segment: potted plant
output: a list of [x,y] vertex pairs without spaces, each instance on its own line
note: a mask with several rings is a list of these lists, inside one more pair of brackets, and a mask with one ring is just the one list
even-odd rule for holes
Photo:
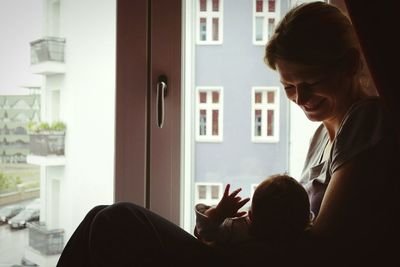
[[30,139],[30,152],[35,155],[47,156],[48,155],[64,155],[65,133],[66,127],[65,123],[60,121],[56,121],[51,124],[47,122],[30,122],[27,126]]

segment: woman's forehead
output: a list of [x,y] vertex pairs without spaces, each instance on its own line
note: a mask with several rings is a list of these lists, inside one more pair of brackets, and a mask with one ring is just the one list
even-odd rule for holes
[[320,68],[313,66],[305,65],[292,62],[281,59],[276,60],[276,68],[280,76],[281,82],[288,82],[286,83],[303,82],[320,76],[324,74],[323,73]]

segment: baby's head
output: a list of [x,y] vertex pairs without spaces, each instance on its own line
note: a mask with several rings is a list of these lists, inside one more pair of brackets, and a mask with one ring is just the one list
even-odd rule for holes
[[269,177],[257,186],[253,196],[251,208],[249,212],[249,216],[251,220],[251,233],[258,238],[265,239],[284,239],[299,236],[310,225],[310,205],[307,193],[301,184],[293,178],[286,175],[274,175]]

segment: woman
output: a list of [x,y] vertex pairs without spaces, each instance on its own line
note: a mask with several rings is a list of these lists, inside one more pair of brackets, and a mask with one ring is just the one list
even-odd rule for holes
[[[378,97],[368,95],[362,86],[365,80],[363,76],[364,68],[361,52],[350,21],[339,9],[322,1],[299,6],[290,11],[281,21],[266,47],[265,61],[270,67],[278,72],[288,99],[295,102],[305,113],[310,120],[322,122],[311,141],[301,181],[308,193],[312,210],[316,218],[307,236],[299,241],[292,249],[278,254],[287,259],[292,258],[297,265],[336,266],[365,264],[376,260],[381,265],[392,255],[389,237],[393,237],[397,226],[398,181],[394,166],[399,162],[394,130]],[[237,257],[246,259],[248,251],[238,250],[234,257],[208,247],[175,225],[147,210],[130,203],[118,203],[113,205],[96,207],[89,213],[71,238],[60,258],[58,266],[155,266],[161,263],[165,266],[221,266],[238,264]],[[260,244],[252,247],[269,263],[274,254]]]
[[384,245],[394,229],[397,209],[398,175],[395,171],[395,164],[399,162],[395,138],[395,130],[378,97],[369,96],[363,85],[366,77],[361,52],[351,23],[338,9],[327,4],[317,2],[295,8],[288,13],[277,28],[266,48],[265,60],[270,67],[278,71],[288,99],[296,103],[311,121],[321,121],[322,125],[317,130],[311,141],[301,181],[308,192],[312,210],[317,217],[310,231],[311,235],[328,240],[328,245],[353,259],[360,260],[370,253],[372,257]]

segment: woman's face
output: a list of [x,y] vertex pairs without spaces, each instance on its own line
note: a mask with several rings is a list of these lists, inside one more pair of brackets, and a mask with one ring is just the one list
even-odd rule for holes
[[276,67],[288,99],[296,103],[304,112],[307,117],[312,121],[316,121],[340,123],[351,102],[351,77],[344,78],[343,73],[336,72],[322,72],[315,67],[306,66],[278,59],[276,63]]

